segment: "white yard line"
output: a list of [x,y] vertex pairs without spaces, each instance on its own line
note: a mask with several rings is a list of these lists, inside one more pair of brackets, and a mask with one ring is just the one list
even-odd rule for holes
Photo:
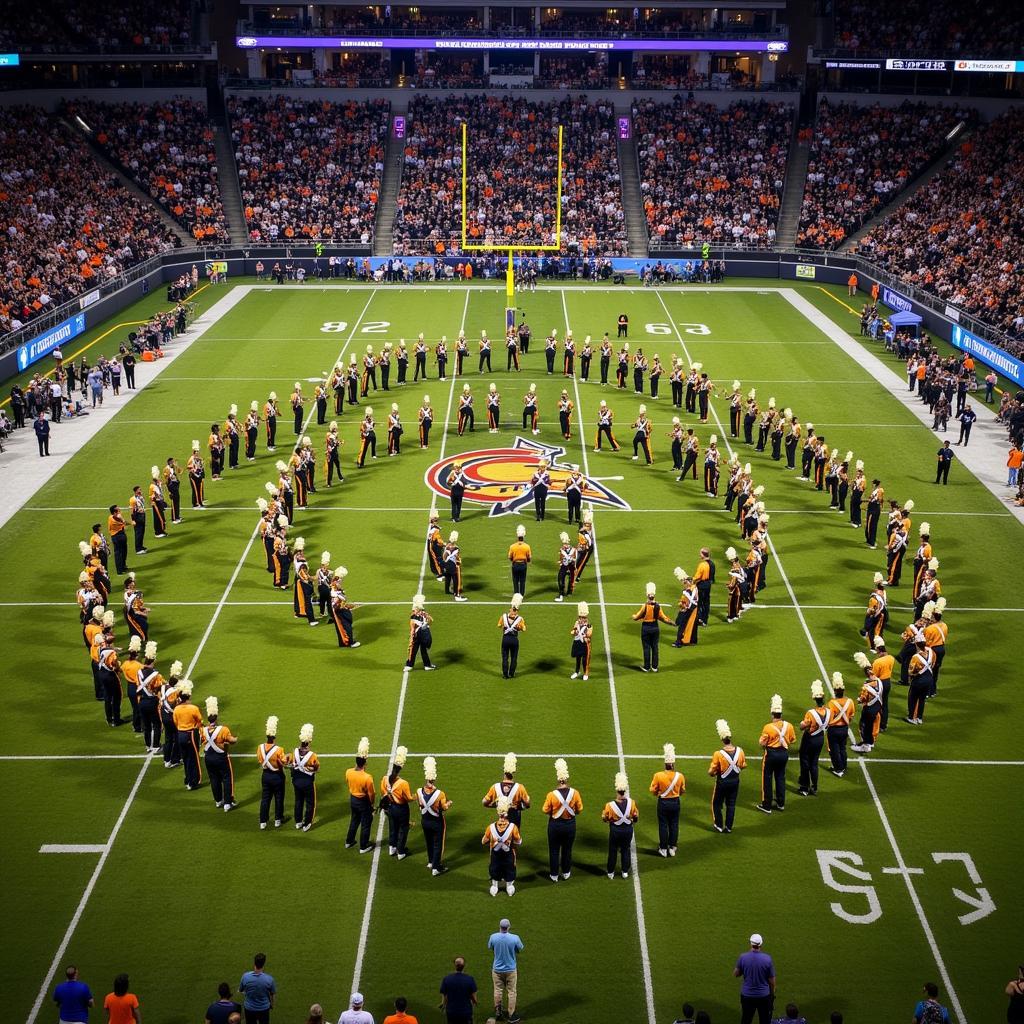
[[[596,524],[593,533],[593,570],[596,581],[602,633],[607,665],[609,692],[619,770],[625,772],[626,766],[608,622],[607,607],[604,595]],[[634,838],[632,864],[632,877],[639,941],[641,966],[646,1000],[648,1024],[657,1024],[650,955],[647,937],[643,897],[640,879],[639,859]],[[583,471],[586,477],[590,477],[586,428],[582,415],[578,377],[574,373],[573,380],[576,414],[579,421]],[[561,295],[566,332],[571,329],[565,294],[563,289]]]
[[103,854],[108,848],[108,844],[44,844],[39,848],[39,853],[44,854]]
[[[934,957],[948,995],[962,1024],[967,1024],[941,954],[930,926],[925,915],[912,880],[905,870],[905,863],[883,807],[867,771],[865,758],[858,758],[877,811],[896,857],[923,930]],[[811,651],[828,691],[834,696],[830,677],[819,649],[808,626],[802,609],[779,557],[769,532],[768,543],[776,568],[789,595]],[[729,438],[716,409],[712,403],[711,410],[731,457],[733,451]],[[692,364],[684,339],[676,327],[676,333],[688,361]],[[667,306],[659,294],[663,307],[671,323],[672,319]]]
[[[379,814],[366,897],[358,940],[350,993],[359,989],[378,877],[385,823],[383,814]],[[409,677],[411,669],[407,665],[403,670],[394,728],[389,751],[389,764],[398,745],[403,720]],[[453,373],[450,379],[449,393],[438,458],[443,460],[448,437],[451,411],[458,377]],[[416,593],[422,593],[428,561],[427,547],[425,541]],[[467,288],[459,333],[464,332],[471,292]],[[429,511],[437,510],[437,496],[435,492]],[[408,606],[409,602],[401,602]]]

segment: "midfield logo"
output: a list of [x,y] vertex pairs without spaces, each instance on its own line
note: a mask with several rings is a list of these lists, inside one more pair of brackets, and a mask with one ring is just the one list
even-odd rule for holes
[[[490,506],[489,516],[513,514],[533,501],[531,478],[538,468],[542,458],[548,458],[551,481],[548,496],[564,499],[565,485],[570,476],[571,464],[557,461],[567,453],[565,447],[546,445],[517,435],[510,447],[476,450],[450,456],[432,465],[425,473],[425,484],[440,496],[450,497],[449,483],[454,463],[459,460],[468,480],[464,500]],[[630,510],[629,504],[596,479],[585,477],[582,499],[597,507]]]

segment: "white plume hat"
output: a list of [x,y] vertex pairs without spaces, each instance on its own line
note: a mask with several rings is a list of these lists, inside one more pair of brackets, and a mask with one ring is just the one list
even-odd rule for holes
[[459,531],[452,531],[449,535],[449,543],[455,544],[458,540],[459,536]]
[[515,774],[517,770],[517,755],[513,752],[509,752],[504,756],[503,765],[503,772],[510,774]]
[[930,535],[930,523],[926,522],[921,522],[919,526],[919,535],[922,536]]
[[641,404],[638,411],[640,415],[646,414],[647,410],[647,408],[645,404]]
[[879,585],[884,584],[885,580],[885,576],[880,572],[875,571],[873,578],[874,585]]
[[287,515],[283,514],[278,514],[277,520],[277,526],[283,528],[288,526],[288,520]]
[[885,647],[885,641],[883,636],[876,636],[874,640],[874,647],[877,649]]
[[520,609],[523,599],[523,595],[516,593],[512,595],[511,602],[511,607],[516,610]]
[[405,765],[408,755],[408,749],[405,745],[400,745],[396,748],[393,760],[393,764],[401,768]]
[[674,764],[676,759],[676,752],[674,744],[670,743],[664,743],[663,748],[664,761],[668,764]]
[[843,677],[841,673],[837,671],[832,673],[831,681],[834,689],[845,688]]
[[269,507],[268,501],[261,497],[256,500],[256,502],[258,509],[261,513],[266,513]]
[[370,745],[368,737],[363,736],[359,741],[357,748],[357,756],[360,758],[367,758],[369,755]]
[[414,610],[419,611],[423,610],[425,603],[425,595],[418,593],[412,597],[412,606]]
[[783,704],[781,695],[776,694],[772,696],[770,704],[770,712],[773,714],[782,714]]
[[569,544],[570,540],[568,533],[564,531],[562,531],[559,536],[560,542],[563,544]]
[[569,771],[567,761],[563,758],[559,758],[555,760],[554,767],[557,781],[562,782],[568,781],[569,777]]
[[211,718],[219,716],[219,703],[216,696],[208,696],[205,701],[205,705],[207,717]]
[[278,731],[279,723],[279,719],[277,715],[272,715],[267,718],[265,726],[265,735],[270,736],[276,736]]
[[616,772],[614,779],[614,787],[617,792],[625,793],[628,789],[628,778],[625,772]]
[[726,549],[725,554],[726,558],[731,561],[735,560],[737,557],[737,553],[735,548],[730,546],[730,547]]
[[80,554],[84,557],[91,555],[92,549],[89,543],[84,541],[80,541],[78,547],[79,545]]
[[436,781],[438,772],[436,759],[432,756],[428,756],[424,758],[423,767],[424,778],[431,782]]
[[314,733],[314,727],[312,723],[304,723],[300,729],[299,734],[299,742],[306,745],[311,744]]
[[866,654],[862,651],[858,651],[853,654],[853,659],[860,669],[866,669],[870,667],[870,660]]
[[649,581],[646,585],[646,595],[649,597],[654,597],[656,594],[656,585],[653,581]]
[[331,553],[328,551],[323,551],[321,558],[321,565],[329,565],[331,561]]
[[193,684],[191,680],[186,679],[179,682],[178,689],[179,693],[186,697],[191,697],[193,690]]
[[903,509],[908,512],[912,511],[915,507],[915,503],[912,499],[908,499],[904,504]]
[[819,679],[815,679],[811,685],[811,695],[812,699],[823,699],[824,695],[824,687],[822,681]]
[[577,607],[578,616],[583,617],[589,616],[589,607],[588,603],[584,601],[579,601]]
[[183,671],[183,666],[181,661],[173,661],[169,670],[169,676],[175,678],[180,678]]
[[259,410],[259,405],[257,400],[252,400],[250,404],[250,410],[255,412]]
[[733,389],[739,391],[742,385],[740,380],[736,379],[733,382]]
[[104,611],[102,622],[105,627],[112,627],[114,624],[114,612],[111,608]]
[[731,732],[728,721],[724,719],[718,719],[715,724],[716,730],[721,740],[724,740],[731,737]]
[[140,635],[137,634],[130,637],[128,650],[133,653],[139,653],[141,649],[142,639]]
[[933,571],[936,571],[939,567],[940,563],[937,557],[932,557],[928,563],[928,568]]
[[526,529],[525,525],[519,524],[516,529],[516,536],[521,539],[526,536]]
[[151,467],[151,477],[155,478],[159,477],[160,471],[158,466],[155,465]]
[[200,450],[200,445],[199,441],[194,439],[192,442],[192,451],[195,452]]
[[151,640],[146,642],[144,656],[148,660],[154,660],[156,659],[158,647],[156,641]]

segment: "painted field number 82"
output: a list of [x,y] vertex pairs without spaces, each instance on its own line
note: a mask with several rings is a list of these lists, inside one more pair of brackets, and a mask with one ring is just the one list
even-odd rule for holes
[[[869,924],[882,917],[882,907],[872,880],[871,872],[864,870],[862,857],[853,851],[818,849],[816,853],[819,868],[824,883],[836,892],[863,897],[867,905],[861,913],[846,909],[842,902],[830,902],[830,909],[840,919],[853,924]],[[960,923],[965,926],[987,917],[997,909],[970,855],[964,852],[934,852],[931,857],[936,864],[957,860],[963,864],[976,891],[970,893],[954,886],[952,890],[954,896],[972,909],[958,916]],[[923,874],[923,868],[882,868],[885,874]]]

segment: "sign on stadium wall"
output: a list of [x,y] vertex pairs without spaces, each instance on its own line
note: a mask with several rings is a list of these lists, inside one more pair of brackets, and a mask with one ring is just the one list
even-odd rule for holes
[[808,279],[813,280],[816,278],[816,268],[814,265],[804,264],[797,264],[795,268],[795,274],[796,278]]
[[80,296],[79,301],[80,309],[84,310],[96,302],[100,299],[100,289],[94,289]]
[[961,327],[959,324],[953,324],[950,342],[958,349],[976,356],[985,363],[1020,386],[1024,386],[1024,363],[1003,350]]
[[18,349],[17,354],[17,370],[22,371],[48,354],[65,342],[83,333],[86,328],[86,318],[84,313],[79,313],[39,335]]
[[902,312],[913,312],[913,304],[908,298],[888,288],[883,286],[881,297],[883,303],[891,309]]

